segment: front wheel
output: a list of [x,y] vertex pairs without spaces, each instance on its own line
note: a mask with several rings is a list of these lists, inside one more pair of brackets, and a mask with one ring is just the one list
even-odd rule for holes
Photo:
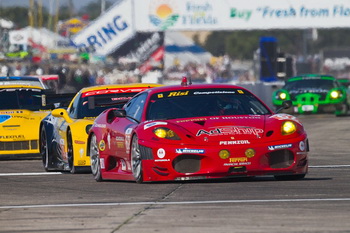
[[140,152],[138,140],[138,137],[135,135],[132,140],[131,149],[131,158],[132,172],[136,182],[138,183],[142,183],[143,182],[142,167],[142,158]]
[[67,136],[67,151],[68,163],[70,171],[70,173],[77,173],[77,170],[75,166],[74,165],[74,158],[73,147],[71,131],[68,131]]
[[96,135],[94,134],[92,134],[89,140],[89,152],[91,167],[92,174],[94,178],[97,182],[99,182],[103,180],[102,178],[100,162],[100,156],[97,143]]
[[47,136],[46,131],[44,127],[41,128],[40,137],[40,155],[42,159],[42,161],[45,171],[49,171],[49,154],[47,140]]

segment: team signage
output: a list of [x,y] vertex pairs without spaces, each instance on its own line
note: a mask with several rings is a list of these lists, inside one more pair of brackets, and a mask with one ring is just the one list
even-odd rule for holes
[[134,36],[135,34],[134,24],[132,14],[133,9],[132,6],[132,1],[128,0],[123,1],[119,2],[112,7],[107,12],[87,26],[86,28],[73,37],[73,41],[77,47],[85,50],[94,52],[99,55],[107,55],[111,53],[125,42]]

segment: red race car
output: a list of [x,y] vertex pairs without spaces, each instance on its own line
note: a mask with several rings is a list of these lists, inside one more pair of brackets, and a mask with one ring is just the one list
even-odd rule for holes
[[[226,84],[200,84],[188,85],[185,81],[182,85],[157,87],[142,92],[133,97],[122,109],[112,108],[104,111],[95,120],[88,137],[88,156],[90,156],[92,173],[96,181],[109,180],[133,180],[138,183],[154,181],[184,180],[226,178],[266,175],[272,175],[278,180],[303,179],[308,171],[308,153],[309,149],[307,135],[301,122],[295,117],[291,115],[274,113],[256,96],[242,87]],[[288,107],[290,103],[286,102],[285,107]]]

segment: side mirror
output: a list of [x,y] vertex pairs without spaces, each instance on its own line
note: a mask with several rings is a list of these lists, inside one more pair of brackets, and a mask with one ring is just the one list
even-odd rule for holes
[[277,113],[284,109],[290,109],[288,108],[292,107],[292,101],[291,100],[287,100],[283,102],[281,107],[276,110],[276,114]]
[[64,118],[64,121],[65,119],[68,123],[72,123],[74,121],[69,117],[68,113],[66,109],[59,108],[57,109],[52,110],[51,114],[53,115],[51,116]]
[[126,117],[126,111],[122,109],[118,109],[120,110],[114,110],[113,113],[114,111],[114,116],[117,117],[122,118]]

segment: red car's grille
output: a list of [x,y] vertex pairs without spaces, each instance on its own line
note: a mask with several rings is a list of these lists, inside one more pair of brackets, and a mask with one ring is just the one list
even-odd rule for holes
[[22,141],[4,142],[0,142],[0,151],[4,151],[19,150],[29,150],[38,149],[38,140],[31,140],[27,141]]
[[286,168],[292,165],[294,161],[294,156],[292,152],[288,150],[279,150],[269,153],[269,163],[271,168]]
[[176,171],[180,173],[194,173],[199,171],[200,169],[200,164],[201,160],[200,156],[196,155],[184,155],[186,154],[176,157],[173,162],[173,166]]

